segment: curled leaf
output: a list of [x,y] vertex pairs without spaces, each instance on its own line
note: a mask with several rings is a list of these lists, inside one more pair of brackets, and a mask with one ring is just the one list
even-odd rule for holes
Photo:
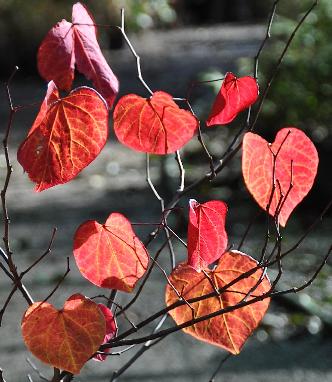
[[30,306],[23,316],[22,323],[22,332],[25,344],[34,355],[43,362],[57,368],[65,370],[74,374],[78,374],[83,366],[98,349],[102,342],[105,336],[105,319],[103,314],[95,302],[79,294],[75,294],[68,299],[65,303],[63,309],[57,310],[50,304],[46,302],[37,302]]
[[110,108],[111,108],[119,89],[119,84],[117,79],[107,62],[100,49],[97,39],[95,22],[85,6],[78,2],[73,5],[72,18],[72,23],[63,20],[55,25],[48,33],[39,47],[37,60],[39,73],[45,80],[49,81],[53,80],[59,89],[69,91],[73,83],[75,65],[79,71],[89,79],[97,90],[106,100]]
[[[102,344],[104,344],[112,339],[115,335],[117,331],[117,327],[116,325],[115,318],[111,310],[103,304],[98,304],[99,309],[100,309],[104,316],[106,324],[106,333],[103,341]],[[107,357],[106,355],[102,354],[98,354],[92,358],[95,360],[98,361],[104,361]],[[109,348],[104,351],[110,354],[111,350],[110,348]]]
[[151,98],[146,99],[134,94],[130,94],[123,97],[119,100],[114,110],[113,116],[115,133],[120,142],[129,147],[135,150],[153,154],[167,154],[172,153],[184,146],[194,135],[198,127],[198,121],[189,111],[181,109],[178,106],[173,100],[172,96],[162,91],[154,92]]
[[227,210],[227,206],[224,202],[215,200],[201,204],[192,198],[189,203],[190,210],[189,211],[188,238],[188,264],[195,268],[196,271],[199,271],[220,258],[226,250],[228,240],[225,228],[225,222]]
[[74,77],[75,59],[73,40],[74,36],[73,31],[72,24],[63,19],[62,21],[57,23],[48,33],[39,47],[37,59],[39,73],[45,80],[49,81],[53,80],[57,87],[63,90],[70,91]]
[[85,87],[75,89],[66,98],[58,98],[58,93],[55,85],[51,82],[46,98],[43,103],[40,111],[27,137],[20,146],[17,154],[18,160],[32,181],[36,183],[35,191],[39,192],[53,186],[70,181],[92,161],[96,158],[105,144],[108,136],[108,109],[104,101],[95,90]]
[[314,145],[308,137],[299,129],[292,127],[286,127],[279,131],[274,142],[270,144],[264,139],[258,135],[250,132],[245,134],[243,142],[242,170],[245,183],[248,189],[258,204],[272,216],[277,215],[278,220],[281,225],[285,226],[290,215],[296,206],[300,203],[310,190],[314,182],[317,170],[319,160],[317,151]]
[[97,90],[107,101],[111,108],[119,90],[119,84],[117,79],[107,62],[98,44],[96,32],[95,22],[85,6],[80,3],[75,3],[73,7],[72,17],[74,40],[75,60],[78,71],[85,75],[91,81]]
[[226,74],[226,75],[219,92],[215,100],[211,111],[207,121],[206,122],[207,126],[219,125],[224,125],[233,121],[239,113],[255,103],[258,97],[258,86],[256,80],[252,77],[249,76],[238,78],[232,73],[230,72]]
[[[268,277],[263,274],[264,270],[260,269],[249,276],[244,277],[246,272],[256,267],[258,263],[252,258],[238,251],[231,251],[226,253],[219,259],[218,266],[213,270],[206,268],[205,273],[196,271],[186,264],[181,264],[170,274],[170,282],[186,301],[206,295],[227,285],[242,275],[244,275],[242,279],[237,282],[219,295],[191,303],[189,307],[186,303],[168,312],[178,326],[195,318],[198,318],[235,306],[246,298],[249,301],[268,292],[271,286]],[[187,327],[183,331],[198,339],[223,348],[234,354],[238,354],[246,341],[259,324],[268,308],[270,299],[266,298],[248,305],[216,316]],[[169,306],[178,301],[179,297],[171,287],[167,284],[166,293],[166,305]]]
[[135,234],[129,221],[122,215],[118,213],[112,213],[104,224],[100,224],[96,221],[90,220],[84,223],[77,229],[74,239],[74,256],[78,267],[82,275],[95,285],[105,288],[121,290],[127,292],[131,292],[137,282],[143,275],[146,271],[149,259],[147,252],[144,246]]

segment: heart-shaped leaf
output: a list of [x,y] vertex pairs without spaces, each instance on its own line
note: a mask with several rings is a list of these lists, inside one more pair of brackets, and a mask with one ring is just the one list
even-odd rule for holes
[[[246,306],[200,322],[183,329],[187,333],[198,339],[223,348],[234,354],[238,354],[246,341],[259,324],[269,306],[269,297]],[[257,262],[252,258],[238,251],[232,251],[224,254],[220,259],[217,267],[212,271],[206,267],[205,272],[197,272],[191,267],[185,264],[178,265],[170,276],[170,281],[175,288],[187,301],[213,292],[216,289],[221,288],[257,266]],[[178,325],[182,324],[193,319],[193,309],[195,318],[199,318],[225,308],[234,306],[240,302],[246,297],[248,301],[266,293],[270,290],[270,283],[267,276],[262,277],[263,270],[258,270],[248,277],[243,278],[218,296],[212,297],[190,304],[191,308],[186,304],[173,309],[169,313]],[[173,289],[167,284],[166,293],[166,304],[169,306],[180,299]]]
[[63,20],[55,25],[48,33],[39,47],[37,60],[39,73],[45,80],[49,81],[53,80],[59,89],[69,91],[72,85],[74,74],[75,64],[80,72],[90,79],[95,87],[107,101],[111,108],[118,92],[119,86],[118,81],[105,59],[102,53],[97,40],[95,22],[85,6],[80,3],[73,4],[72,23]]
[[65,98],[58,98],[58,93],[54,84],[50,84],[47,96],[36,119],[27,137],[20,146],[18,152],[18,160],[32,181],[36,183],[35,190],[38,192],[59,184],[66,183],[72,179],[92,161],[97,157],[106,142],[108,134],[108,109],[104,101],[95,90],[85,87],[75,89]]
[[272,216],[277,215],[279,223],[283,226],[285,226],[290,215],[296,206],[300,203],[310,190],[314,182],[317,170],[319,160],[317,151],[314,145],[308,137],[299,129],[292,127],[287,127],[280,130],[277,135],[274,143],[270,144],[260,136],[250,132],[245,134],[243,142],[242,170],[245,183],[249,191],[260,206],[266,211],[269,205],[268,211]]
[[227,205],[223,202],[214,200],[201,204],[192,198],[189,203],[190,210],[189,211],[188,238],[188,264],[195,268],[196,271],[199,271],[220,258],[226,250],[228,240],[226,231],[225,230],[225,222],[227,210]]
[[22,332],[25,344],[32,353],[40,360],[55,367],[68,371],[74,374],[78,374],[83,366],[98,349],[102,342],[105,336],[105,319],[103,314],[96,303],[79,294],[75,294],[68,299],[65,303],[63,309],[59,310],[55,309],[52,305],[46,302],[37,302],[30,306],[23,316],[22,323]]
[[[105,318],[106,324],[106,333],[102,344],[103,344],[111,340],[115,335],[117,331],[117,327],[116,325],[115,318],[111,310],[103,304],[98,304],[98,306]],[[104,361],[107,357],[106,355],[102,354],[98,354],[92,358],[95,360],[98,361]],[[110,353],[112,348],[108,348],[103,351],[109,353]]]
[[162,91],[154,92],[151,98],[146,99],[134,94],[130,94],[121,98],[115,107],[113,116],[114,122],[114,130],[120,142],[129,147],[135,150],[153,154],[165,154],[172,153],[184,146],[194,135],[198,127],[198,121],[189,111],[181,109],[178,106],[173,100],[172,96]]
[[206,124],[208,126],[219,125],[224,125],[233,121],[239,113],[255,103],[258,97],[258,86],[256,80],[252,77],[249,76],[238,78],[232,73],[230,72],[226,74],[226,75],[219,92],[215,100]]
[[129,221],[122,215],[118,213],[112,213],[104,224],[91,220],[84,223],[77,229],[74,239],[74,254],[77,265],[83,276],[96,285],[106,288],[121,290],[127,292],[131,292],[137,282],[143,275],[146,271],[149,259],[147,252],[144,246],[135,234]]

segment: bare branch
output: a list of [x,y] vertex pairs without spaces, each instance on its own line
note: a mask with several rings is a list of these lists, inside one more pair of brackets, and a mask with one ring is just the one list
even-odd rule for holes
[[309,15],[312,11],[318,4],[318,0],[315,0],[300,20],[294,29],[285,45],[283,50],[267,83],[260,99],[254,119],[250,127],[250,131],[254,130],[256,124],[264,103],[265,99],[266,99],[271,86],[279,71],[285,56],[290,46],[298,31]]
[[42,304],[48,300],[57,290],[63,282],[66,277],[70,271],[70,268],[69,257],[67,257],[67,268],[65,272],[61,278],[53,289],[49,294],[42,302],[41,304]]
[[231,353],[228,353],[226,356],[222,357],[216,369],[210,379],[209,382],[215,382],[215,379],[217,375],[221,369],[222,367],[227,361],[229,359],[233,356],[232,355]]
[[[1,310],[0,311],[0,326],[1,328],[3,316],[7,307],[9,304],[11,300],[11,299],[16,291],[17,290],[17,286],[15,285],[12,289],[7,298]],[[1,382],[1,379],[0,381]]]
[[26,273],[27,273],[33,268],[49,254],[51,253],[51,251],[55,236],[57,229],[58,228],[53,228],[53,229],[50,241],[46,250],[39,258],[35,261],[25,270],[21,272],[20,277],[22,279]]
[[152,96],[153,92],[144,80],[141,72],[140,57],[136,52],[127,35],[125,31],[125,12],[123,8],[121,10],[121,27],[118,28],[121,32],[129,48],[136,60],[137,71],[137,75],[139,80],[144,87],[149,93]]
[[180,152],[181,151],[177,150],[175,156],[175,158],[179,168],[180,184],[178,189],[178,193],[179,192],[183,191],[184,187],[185,179],[185,170],[181,159]]
[[[41,380],[46,381],[50,382],[49,381],[48,378],[45,377],[36,366],[29,358],[26,358],[26,361],[33,370],[38,376]],[[30,378],[31,380],[31,377]]]

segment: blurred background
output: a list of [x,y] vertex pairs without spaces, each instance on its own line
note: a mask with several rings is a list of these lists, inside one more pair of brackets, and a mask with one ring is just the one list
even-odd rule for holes
[[[273,1],[245,0],[114,0],[84,1],[99,24],[99,42],[109,63],[120,82],[120,96],[132,92],[148,96],[136,77],[136,63],[118,31],[104,25],[120,25],[120,8],[125,7],[127,34],[141,58],[143,77],[153,90],[164,90],[176,97],[185,97],[191,82],[221,78],[228,70],[240,75],[253,75],[254,57],[265,35],[268,17]],[[17,113],[12,132],[10,149],[14,172],[8,195],[12,230],[12,245],[19,267],[25,268],[46,248],[53,226],[59,227],[53,252],[38,269],[27,276],[27,284],[36,299],[43,299],[65,270],[66,256],[71,258],[71,272],[52,301],[60,306],[73,291],[90,296],[100,293],[78,274],[71,252],[73,233],[84,220],[93,219],[104,222],[111,211],[123,212],[132,222],[156,222],[160,217],[159,204],[145,183],[145,156],[119,145],[111,130],[109,142],[99,157],[72,182],[37,194],[16,160],[17,147],[26,135],[38,110],[38,106],[32,106]],[[332,141],[332,43],[332,1],[321,0],[299,31],[272,86],[257,124],[257,132],[272,142],[278,129],[287,126],[296,126],[304,130],[314,142],[319,152],[320,162],[317,180],[309,195],[294,212],[283,234],[285,249],[295,243],[324,207],[332,195],[331,159]],[[233,381],[332,381],[332,369],[330,360],[332,319],[332,275],[329,263],[311,288],[299,295],[285,297],[274,301],[262,325],[239,356],[227,362],[216,381],[226,379]],[[0,0],[0,77],[4,83],[16,65],[20,67],[10,88],[15,105],[40,104],[47,87],[36,71],[36,53],[39,45],[49,29],[63,17],[70,21],[73,1],[55,0]],[[224,353],[219,349],[200,343],[181,333],[170,337],[141,358],[120,380],[127,381],[208,381]],[[202,202],[212,198],[226,201],[229,206],[227,227],[231,244],[237,247],[252,216],[256,215],[258,208],[244,187],[241,172],[241,159],[239,154],[218,178],[210,183],[206,183],[189,195]],[[0,367],[4,368],[7,381],[26,381],[26,375],[33,372],[25,360],[28,355],[20,339],[19,322],[25,308],[24,302],[18,294],[4,317],[0,347]],[[290,2],[280,1],[269,39],[259,63],[258,81],[262,90],[269,77],[290,34],[312,2],[308,0],[294,0]],[[286,263],[281,288],[296,285],[307,279],[331,243],[332,220],[330,212]],[[151,157],[151,171],[153,182],[167,202],[177,189],[179,181],[178,167],[172,155],[165,157]],[[206,129],[203,123],[203,138],[214,158],[220,158],[245,121],[245,112],[230,125]],[[164,278],[157,270],[147,285],[147,293],[139,300],[130,313],[132,319],[138,321],[163,306]],[[182,150],[187,185],[209,170],[209,165],[198,141],[194,139]],[[193,87],[191,99],[195,112],[202,121],[206,119],[222,81],[217,81]],[[77,381],[108,381],[107,377],[133,355],[135,351],[120,358],[113,358],[102,364],[88,363]],[[264,242],[265,218],[261,215],[255,222],[242,250],[257,258]],[[187,201],[186,197],[180,204],[182,209],[170,217],[169,224],[186,240]],[[3,132],[8,119],[7,96],[2,92],[0,106],[0,120]],[[10,290],[9,282],[0,276],[0,306]],[[5,174],[4,153],[0,157],[0,178],[3,182]],[[177,261],[185,259],[185,249],[176,245]],[[136,226],[142,240],[147,236],[149,228]],[[168,256],[166,251],[161,262],[169,271]],[[85,80],[76,74],[76,84],[86,84]],[[118,302],[125,303],[131,297],[121,295]],[[151,255],[157,246],[156,242],[151,249]],[[34,360],[42,370],[46,369]]]

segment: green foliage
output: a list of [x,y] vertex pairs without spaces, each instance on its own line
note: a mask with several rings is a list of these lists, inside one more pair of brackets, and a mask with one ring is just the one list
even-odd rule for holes
[[[332,109],[331,104],[332,86],[331,82],[332,70],[332,46],[330,42],[330,38],[332,31],[332,2],[328,0],[322,0],[308,18],[301,28],[286,56],[282,67],[270,92],[264,108],[261,121],[266,125],[278,126],[286,121],[290,124],[304,128],[312,135],[316,142],[321,142],[332,134],[330,123]],[[296,25],[297,20],[285,15],[287,10],[285,8],[284,13],[277,15],[275,24],[273,25],[271,33],[273,37],[273,50],[275,54],[264,55],[260,66],[259,83],[264,83],[273,69],[276,59],[283,48],[286,40]],[[301,4],[302,11],[311,3],[306,1]],[[265,77],[261,74],[265,72]]]

